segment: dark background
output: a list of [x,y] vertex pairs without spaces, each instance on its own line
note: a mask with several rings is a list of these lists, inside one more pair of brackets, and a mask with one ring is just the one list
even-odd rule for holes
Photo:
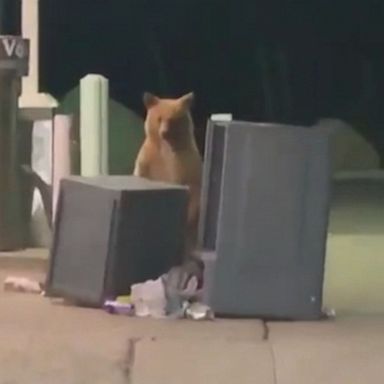
[[109,78],[111,94],[114,98],[143,115],[141,96],[146,89],[162,96],[178,96],[193,89],[198,99],[194,111],[199,143],[203,141],[206,118],[213,112],[230,112],[239,119],[310,124],[320,117],[338,117],[350,122],[384,154],[384,117],[382,105],[384,98],[384,16],[382,0],[309,0],[303,1],[239,0],[40,0],[41,59],[41,89],[59,98],[79,83],[80,78],[89,73],[100,73]]

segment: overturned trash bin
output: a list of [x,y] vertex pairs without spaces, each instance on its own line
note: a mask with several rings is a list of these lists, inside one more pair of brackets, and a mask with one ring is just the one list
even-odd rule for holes
[[82,304],[93,306],[101,306],[105,300],[129,293],[133,284],[157,278],[182,261],[185,244],[185,238],[188,192],[186,187],[152,181],[133,176],[107,176],[87,177],[74,176],[61,180],[61,185],[55,222],[49,273],[46,286],[47,296],[58,296],[76,301]]
[[320,127],[304,127],[273,124],[261,124],[235,121],[229,122],[209,121],[207,131],[205,161],[203,176],[203,191],[199,233],[199,245],[203,252],[202,256],[205,264],[203,301],[218,315],[247,316],[287,319],[318,319],[321,315],[323,276],[330,194],[330,174],[329,135]]

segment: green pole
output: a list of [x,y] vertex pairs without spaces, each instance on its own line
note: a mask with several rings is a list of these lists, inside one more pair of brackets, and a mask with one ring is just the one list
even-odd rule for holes
[[28,41],[20,37],[1,35],[0,38],[0,251],[9,251],[22,248],[24,240],[24,228],[22,216],[21,170],[19,162],[17,122],[18,108],[18,98],[20,94],[20,78],[28,72],[28,60],[29,46]]

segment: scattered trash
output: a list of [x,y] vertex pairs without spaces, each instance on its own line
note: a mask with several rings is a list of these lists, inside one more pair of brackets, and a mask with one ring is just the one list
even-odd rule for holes
[[129,303],[120,302],[117,300],[107,300],[104,302],[103,309],[106,311],[111,314],[118,314],[131,316],[135,314],[133,304]]
[[120,303],[130,303],[130,304],[132,303],[132,299],[130,295],[122,295],[124,296],[120,296],[116,297],[116,301]]
[[43,291],[43,287],[41,283],[28,278],[22,277],[8,276],[4,281],[3,287],[4,291],[20,292],[29,293],[34,293],[41,294]]
[[201,297],[202,275],[203,267],[200,260],[196,259],[192,259],[181,266],[174,267],[167,273],[162,276],[167,301],[166,312],[170,317],[184,317],[184,308],[183,304],[186,302],[190,302],[199,301]]
[[328,319],[334,319],[336,316],[336,310],[332,308],[328,308],[324,307],[322,311],[323,316]]
[[162,276],[162,280],[164,287],[166,299],[166,314],[176,318],[183,317],[183,303],[185,299],[182,296],[180,287],[182,283],[182,272],[181,267],[174,267],[167,273]]
[[143,283],[136,284],[132,285],[131,290],[131,295],[132,303],[135,309],[135,315],[139,317],[145,317],[162,318],[166,317],[166,305],[167,303],[164,286],[162,279],[161,277],[156,280],[149,280]]
[[131,290],[131,295],[124,296],[120,296],[113,300],[106,300],[103,306],[104,310],[110,313],[141,317],[166,318],[187,318],[195,320],[214,320],[214,314],[210,307],[200,302],[201,298],[202,274],[202,266],[200,260],[190,260],[181,266],[174,267],[167,273],[155,280],[149,280],[145,282],[132,285]]
[[190,304],[186,304],[185,313],[185,317],[190,319],[197,320],[214,320],[214,314],[211,308],[208,306],[204,304],[197,302],[195,302]]

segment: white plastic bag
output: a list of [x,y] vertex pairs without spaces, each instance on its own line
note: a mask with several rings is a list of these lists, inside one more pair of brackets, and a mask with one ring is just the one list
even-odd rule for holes
[[135,315],[139,317],[165,318],[166,300],[164,287],[161,277],[156,280],[149,280],[143,283],[136,284],[132,285],[131,290],[131,297],[135,310]]

